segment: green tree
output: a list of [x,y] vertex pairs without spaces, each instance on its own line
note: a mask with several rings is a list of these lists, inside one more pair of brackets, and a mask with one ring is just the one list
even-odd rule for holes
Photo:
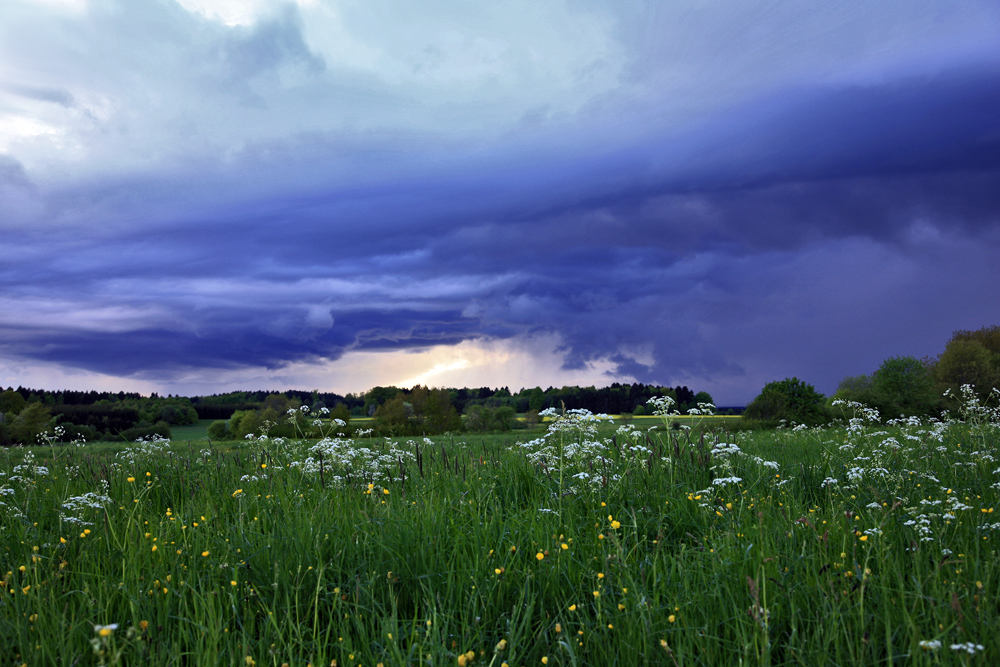
[[715,405],[714,398],[707,392],[701,391],[694,395],[694,403],[696,407],[700,403],[707,403]]
[[824,406],[824,395],[816,391],[813,386],[794,377],[766,384],[762,391],[745,409],[744,418],[769,422],[776,422],[783,420],[800,424],[815,425],[828,422],[828,415]]
[[863,402],[862,397],[870,390],[872,383],[872,375],[847,376],[840,382],[836,391],[832,398],[848,401],[854,401]]
[[451,402],[449,392],[444,389],[437,389],[429,392],[423,404],[423,413],[424,427],[427,433],[439,433],[459,431],[462,425],[461,419]]
[[545,396],[543,391],[540,387],[536,387],[530,391],[529,398],[529,409],[534,411],[539,412],[543,409],[545,401]]
[[398,392],[395,397],[386,401],[377,407],[374,413],[374,422],[379,432],[394,435],[407,435],[411,433],[410,422],[412,414],[412,404],[406,403],[403,392]]
[[980,398],[985,400],[992,388],[1000,386],[1000,374],[994,362],[994,355],[981,341],[967,338],[953,338],[948,344],[934,367],[934,376],[941,390],[949,389],[952,396],[948,404],[953,408],[962,385],[968,384],[973,385]]
[[6,414],[12,419],[18,415],[26,406],[26,402],[19,392],[12,390],[8,390],[0,394],[0,413]]
[[260,424],[259,414],[255,410],[235,411],[229,421],[229,430],[230,436],[234,439],[241,440],[245,439],[247,435],[256,435]]
[[472,432],[485,432],[491,429],[493,418],[492,409],[479,404],[473,404],[471,403],[466,406],[464,425],[465,429]]
[[37,437],[48,430],[51,420],[51,415],[49,407],[40,402],[31,402],[26,405],[12,421],[9,428],[9,436],[13,442],[25,445],[35,445]]
[[505,432],[512,430],[516,418],[516,414],[513,408],[509,406],[503,406],[496,408],[493,412],[493,420],[498,431]]
[[216,420],[210,424],[207,430],[207,436],[212,440],[228,440],[230,436],[227,423],[225,420]]
[[282,394],[270,394],[265,399],[260,409],[265,410],[269,408],[279,415],[284,416],[291,407],[298,407],[298,405],[292,405],[292,403],[288,397]]
[[351,412],[345,403],[341,402],[336,405],[330,413],[329,417],[332,419],[339,419],[343,421],[345,425],[349,425],[351,417]]
[[385,387],[377,386],[369,390],[365,395],[365,415],[373,416],[378,406],[382,405],[389,400],[393,399],[401,391],[395,386]]
[[862,396],[862,401],[878,409],[884,417],[892,418],[900,416],[929,415],[939,409],[940,402],[935,387],[935,382],[928,364],[912,356],[897,356],[885,360],[880,367],[872,376],[870,387]]

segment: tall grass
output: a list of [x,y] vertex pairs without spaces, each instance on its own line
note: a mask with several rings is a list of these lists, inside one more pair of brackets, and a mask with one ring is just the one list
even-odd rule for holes
[[561,416],[544,436],[520,444],[499,438],[398,440],[379,439],[284,441],[264,437],[228,448],[199,449],[154,442],[118,448],[29,448],[3,451],[0,456],[0,664],[269,665],[721,665],[996,664],[1000,657],[1000,591],[997,436],[1000,426],[995,412],[969,413],[963,422],[880,422],[858,405],[856,415],[840,427],[731,435],[616,427],[583,412]]

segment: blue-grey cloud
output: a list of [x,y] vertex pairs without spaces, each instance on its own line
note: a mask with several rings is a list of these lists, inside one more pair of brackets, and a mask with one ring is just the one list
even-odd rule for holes
[[[558,334],[568,369],[609,358],[620,377],[715,387],[736,403],[765,381],[797,373],[830,391],[841,375],[864,372],[888,355],[938,351],[951,330],[999,322],[1000,188],[1000,49],[983,35],[1000,22],[995,5],[972,3],[935,28],[931,4],[902,19],[866,6],[860,23],[847,9],[820,22],[785,4],[771,15],[748,13],[735,21],[701,8],[647,15],[601,3],[563,16],[593,40],[595,58],[539,16],[529,26],[551,42],[525,40],[522,20],[487,29],[478,15],[423,17],[425,35],[394,23],[395,43],[377,35],[369,15],[347,12],[334,27],[358,42],[357,61],[317,34],[317,24],[334,20],[304,6],[276,5],[243,25],[227,26],[170,2],[93,2],[83,16],[30,25],[44,52],[8,30],[8,55],[23,71],[0,84],[9,101],[7,155],[0,155],[0,208],[5,260],[0,267],[0,354],[114,374],[166,380],[193,368],[279,368],[288,363],[337,358],[351,350],[420,348],[476,339]],[[66,31],[92,46],[113,35],[67,75]],[[881,42],[876,28],[897,21],[898,42]],[[15,46],[36,59],[34,79]],[[463,47],[474,51],[467,68],[456,55]],[[529,63],[533,46],[550,61]]]

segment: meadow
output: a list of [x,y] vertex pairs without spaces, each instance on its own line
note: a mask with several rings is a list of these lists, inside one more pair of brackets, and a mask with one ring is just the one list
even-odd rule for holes
[[490,665],[987,665],[1000,662],[1000,511],[1000,414],[969,397],[962,414],[950,421],[882,420],[862,405],[844,404],[844,420],[834,427],[731,432],[710,419],[693,418],[677,429],[668,403],[655,404],[660,421],[623,424],[584,411],[552,412],[542,430],[499,435],[396,439],[337,436],[335,422],[324,440],[257,438],[240,443],[165,442],[12,448],[0,453],[0,665],[289,665],[293,666]]

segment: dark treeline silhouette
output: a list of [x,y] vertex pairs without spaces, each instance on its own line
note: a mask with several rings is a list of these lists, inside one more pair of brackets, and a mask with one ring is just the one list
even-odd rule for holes
[[[299,404],[315,409],[324,407],[331,409],[342,403],[356,416],[371,416],[377,408],[401,393],[406,397],[418,388],[375,387],[366,392],[343,395],[331,392],[294,390],[276,391],[238,391],[202,396],[184,397],[171,395],[162,398],[156,392],[147,397],[137,393],[31,389],[20,386],[11,390],[21,395],[26,403],[39,402],[48,406],[102,406],[93,411],[94,415],[106,415],[113,406],[134,408],[151,400],[160,406],[165,402],[180,401],[193,407],[200,419],[227,419],[236,411],[260,408],[269,395],[282,395]],[[460,414],[471,405],[485,405],[489,407],[510,407],[519,413],[550,408],[582,409],[613,414],[633,412],[654,396],[669,395],[676,399],[680,411],[696,406],[696,402],[711,402],[711,396],[703,392],[697,394],[686,386],[668,387],[649,384],[616,382],[607,387],[577,386],[523,388],[515,394],[507,387],[446,388],[452,404]],[[82,420],[85,412],[64,407],[52,412],[60,414],[72,414]]]

